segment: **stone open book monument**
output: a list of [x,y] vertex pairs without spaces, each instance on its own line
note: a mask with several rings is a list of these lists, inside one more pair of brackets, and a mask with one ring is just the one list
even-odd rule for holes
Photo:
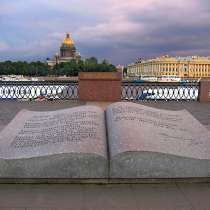
[[22,110],[0,134],[0,178],[79,178],[83,179],[88,178],[176,178],[199,177],[210,177],[210,132],[185,110],[179,111],[169,111],[156,109],[133,103],[119,102],[108,106],[105,112],[100,108],[93,106],[84,106],[51,112],[37,112]]

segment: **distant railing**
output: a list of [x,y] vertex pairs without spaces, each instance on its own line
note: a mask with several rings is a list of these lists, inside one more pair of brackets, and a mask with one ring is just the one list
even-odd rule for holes
[[198,100],[199,92],[199,82],[134,82],[126,81],[128,82],[123,82],[122,89],[122,100],[132,100],[136,101],[141,100],[139,101],[146,100],[166,100],[164,101],[173,100],[190,100],[196,101]]
[[51,100],[61,99],[66,100],[71,100],[78,99],[78,81],[0,81],[0,99],[13,100],[42,100],[46,99]]
[[[78,89],[78,81],[0,81],[0,100],[64,100],[79,100]],[[197,101],[199,94],[199,82],[171,82],[144,82],[124,81],[122,84],[122,100],[136,101],[151,100],[166,100],[164,101],[173,100],[182,100]]]

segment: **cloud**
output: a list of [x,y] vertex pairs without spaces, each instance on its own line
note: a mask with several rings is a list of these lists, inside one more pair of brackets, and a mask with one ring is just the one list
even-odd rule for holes
[[3,52],[9,49],[9,45],[5,42],[1,41],[3,42],[0,41],[0,52]]
[[4,58],[11,57],[20,59],[24,59],[30,57],[31,59],[40,57],[44,58],[52,55],[59,50],[59,46],[66,32],[71,32],[77,46],[83,56],[96,56],[101,59],[105,57],[116,64],[119,63],[127,64],[133,61],[138,57],[145,57],[158,56],[161,54],[184,55],[197,54],[206,55],[210,55],[210,8],[208,0],[169,0],[165,1],[161,0],[91,0],[31,0],[27,1],[21,0],[17,1],[13,0],[8,1],[1,0],[0,15],[0,23],[1,27],[0,42],[8,44],[0,49],[0,58]]

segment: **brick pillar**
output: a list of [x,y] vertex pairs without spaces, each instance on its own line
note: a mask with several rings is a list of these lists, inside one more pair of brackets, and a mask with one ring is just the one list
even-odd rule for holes
[[113,102],[122,100],[121,99],[121,89],[122,77],[121,73],[117,72],[83,72],[79,73],[79,99],[83,101],[108,101]]
[[200,81],[200,85],[199,100],[201,102],[210,102],[210,80],[204,80],[204,79]]

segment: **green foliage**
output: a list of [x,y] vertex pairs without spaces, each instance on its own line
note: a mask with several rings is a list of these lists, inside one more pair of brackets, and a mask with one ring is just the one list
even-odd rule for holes
[[28,63],[29,62],[21,61],[14,62],[8,61],[4,61],[6,62],[0,62],[0,75],[16,75],[33,76],[44,76],[48,75],[49,69],[48,65],[45,63],[40,62],[40,61]]
[[78,76],[78,73],[81,72],[112,72],[116,71],[116,67],[108,62],[109,61],[103,60],[100,64],[98,61],[95,57],[92,57],[85,60],[86,61],[81,60],[77,61],[78,60],[72,60],[68,62],[64,63],[62,63],[54,67],[51,73],[57,75],[76,76]]
[[39,61],[35,62],[30,62],[30,63],[23,61],[12,62],[10,61],[0,62],[0,75],[10,75],[14,74],[14,75],[35,76],[46,76],[51,75],[62,76],[66,75],[67,76],[78,76],[79,71],[80,72],[111,72],[116,71],[116,67],[108,62],[109,61],[103,60],[100,64],[98,61],[95,57],[92,57],[85,60],[86,61],[80,60],[72,60],[68,62],[59,64],[57,65],[52,69],[45,63]]

